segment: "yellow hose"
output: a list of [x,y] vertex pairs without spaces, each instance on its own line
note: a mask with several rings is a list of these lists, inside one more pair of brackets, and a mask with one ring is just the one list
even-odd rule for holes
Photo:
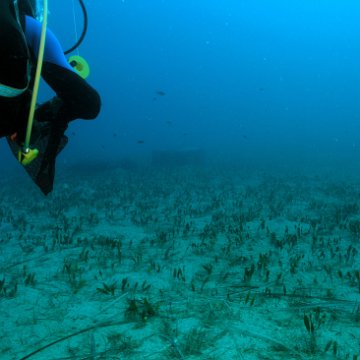
[[33,125],[34,116],[37,100],[42,68],[43,62],[44,53],[46,36],[47,23],[48,9],[48,0],[43,0],[43,16],[42,29],[39,47],[37,63],[33,91],[28,118],[28,122],[27,127],[25,140],[23,148],[23,154],[27,154],[29,152],[30,148],[29,149]]

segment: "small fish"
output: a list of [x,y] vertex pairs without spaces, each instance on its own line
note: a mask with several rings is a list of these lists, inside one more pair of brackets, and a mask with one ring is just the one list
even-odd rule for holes
[[117,133],[115,133],[114,132],[113,137],[117,137]]
[[166,121],[166,124],[170,125],[174,123],[171,121]]
[[144,144],[145,141],[143,140],[137,140],[137,143],[140,144]]
[[155,92],[157,93],[156,94],[160,96],[164,96],[167,94],[163,91],[159,90]]

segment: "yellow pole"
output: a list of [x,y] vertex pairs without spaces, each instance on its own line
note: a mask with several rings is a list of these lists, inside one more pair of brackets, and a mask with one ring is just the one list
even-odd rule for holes
[[46,35],[47,22],[48,8],[48,1],[44,0],[43,5],[43,16],[42,29],[39,47],[37,63],[35,77],[33,92],[31,100],[30,109],[28,117],[28,123],[26,133],[25,142],[23,148],[23,154],[27,154],[30,150],[29,148],[30,144],[32,130],[35,110],[36,106],[41,75],[43,61],[45,45]]

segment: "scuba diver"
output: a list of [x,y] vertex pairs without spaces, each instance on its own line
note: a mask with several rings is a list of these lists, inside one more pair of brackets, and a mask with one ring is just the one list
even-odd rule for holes
[[[6,136],[19,147],[24,143],[27,129],[27,123],[34,81],[36,65],[42,31],[42,24],[36,18],[36,0],[0,0],[0,138]],[[63,51],[56,37],[51,31],[47,29],[43,57],[41,76],[55,93],[55,97],[37,107],[34,116],[34,130],[30,140],[32,144],[39,136],[46,140],[41,156],[32,163],[37,163],[33,168],[32,178],[42,191],[46,195],[52,191],[55,173],[55,163],[57,154],[65,144],[67,139],[64,134],[70,121],[77,119],[95,119],[100,111],[101,101],[98,92],[92,87],[68,64]]]

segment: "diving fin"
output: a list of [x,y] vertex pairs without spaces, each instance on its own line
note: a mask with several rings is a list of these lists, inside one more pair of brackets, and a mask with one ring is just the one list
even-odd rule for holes
[[[41,167],[43,163],[45,151],[49,140],[51,129],[51,124],[47,122],[41,122],[34,121],[32,137],[31,138],[31,149],[38,149],[38,155],[27,164],[23,166],[23,167],[33,181],[45,195],[52,191],[54,179],[52,175],[48,176],[44,176],[44,168],[41,172]],[[11,151],[18,160],[18,154],[23,150],[20,143],[8,136],[7,141]],[[67,136],[63,135],[57,151],[57,156],[64,148],[68,141]]]

